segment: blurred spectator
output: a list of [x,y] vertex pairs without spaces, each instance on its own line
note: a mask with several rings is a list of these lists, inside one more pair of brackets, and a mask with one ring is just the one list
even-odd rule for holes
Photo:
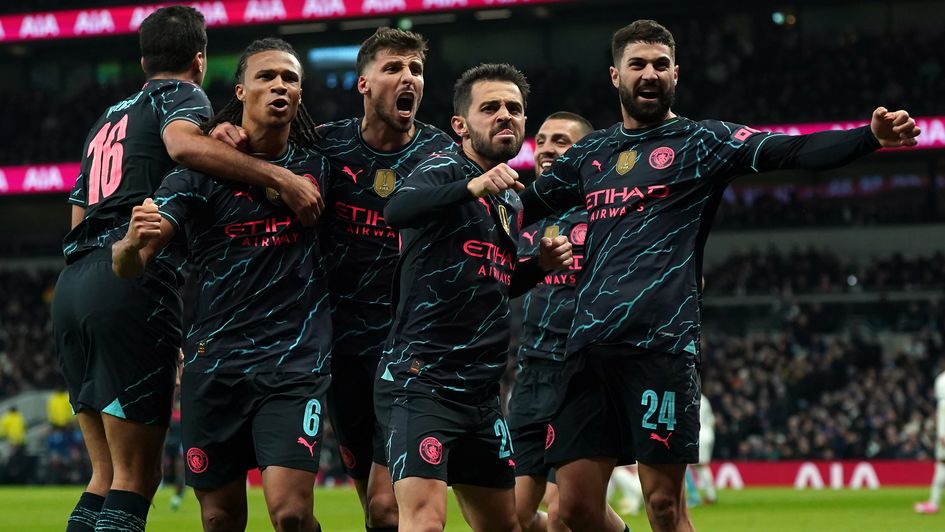
[[0,438],[4,439],[10,444],[11,448],[19,447],[24,445],[26,436],[26,424],[23,416],[19,411],[16,406],[11,406],[7,412],[0,418]]

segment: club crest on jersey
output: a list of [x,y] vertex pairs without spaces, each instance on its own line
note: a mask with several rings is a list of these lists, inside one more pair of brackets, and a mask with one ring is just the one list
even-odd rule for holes
[[675,154],[674,149],[667,147],[659,147],[651,152],[649,159],[649,164],[655,169],[659,170],[664,169],[670,166],[674,160]]
[[543,237],[553,239],[558,236],[559,236],[560,232],[560,228],[556,225],[552,225],[545,228],[544,232]]
[[582,245],[585,243],[587,231],[587,223],[579,223],[574,226],[571,231],[569,240],[574,244],[577,245]]
[[503,228],[511,237],[511,232],[508,215],[507,209],[504,205],[500,204],[498,208],[500,219]]
[[380,169],[376,171],[373,186],[374,191],[382,198],[386,198],[394,191],[396,183],[396,175],[394,171],[389,169]]
[[638,154],[636,150],[628,150],[620,153],[615,167],[616,172],[620,175],[623,175],[630,171],[634,166],[638,158]]

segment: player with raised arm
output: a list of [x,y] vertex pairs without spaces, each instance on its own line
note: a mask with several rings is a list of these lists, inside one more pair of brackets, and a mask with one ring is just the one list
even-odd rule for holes
[[882,147],[914,146],[919,130],[906,111],[874,110],[870,126],[847,131],[832,131],[799,136],[764,133],[742,125],[713,120],[693,121],[670,111],[678,78],[673,35],[655,21],[639,20],[619,30],[613,35],[611,79],[618,92],[624,121],[587,136],[554,162],[547,177],[522,194],[526,224],[582,204],[588,211],[584,269],[578,290],[575,317],[568,341],[566,366],[570,381],[564,399],[551,424],[557,437],[547,451],[547,459],[557,465],[561,515],[568,527],[578,531],[620,531],[626,526],[608,514],[605,497],[607,481],[614,466],[638,460],[650,526],[657,531],[692,529],[683,495],[683,477],[688,463],[698,462],[699,405],[701,386],[699,350],[702,252],[712,220],[728,182],[740,175],[783,168],[824,169],[839,166]]
[[[306,228],[280,200],[271,198],[264,187],[245,185],[222,177],[180,167],[167,175],[154,197],[135,209],[127,235],[113,246],[113,268],[121,277],[132,277],[150,269],[156,257],[176,233],[184,237],[199,276],[200,292],[184,345],[185,363],[181,380],[182,436],[187,465],[187,483],[196,489],[204,530],[245,530],[247,516],[245,483],[248,469],[262,468],[263,488],[272,524],[277,531],[319,531],[313,512],[313,488],[319,464],[323,407],[328,388],[331,332],[328,295],[321,266],[320,246],[315,230]],[[329,171],[326,159],[299,145],[313,142],[314,125],[301,105],[302,68],[291,45],[279,39],[255,40],[244,52],[237,66],[235,96],[215,119],[240,123],[248,135],[248,148],[256,157],[308,177],[321,188]]]
[[[364,116],[320,125],[317,149],[330,160],[331,170],[330,188],[326,192],[327,210],[322,230],[333,310],[332,382],[328,405],[333,427],[338,437],[342,464],[354,481],[363,508],[367,532],[392,532],[398,525],[397,507],[387,469],[381,423],[385,423],[390,401],[380,403],[376,414],[373,394],[378,364],[391,324],[390,289],[399,252],[397,232],[388,226],[382,213],[388,199],[418,163],[434,152],[454,152],[457,144],[443,131],[415,119],[424,91],[424,68],[428,46],[419,34],[398,29],[380,28],[359,48],[356,65],[359,76],[357,87],[363,98]],[[238,147],[246,135],[234,127],[220,125],[212,134]]]
[[[466,71],[455,85],[453,129],[462,139],[462,153],[433,155],[414,169],[386,206],[387,223],[401,231],[402,249],[393,296],[396,313],[379,375],[393,390],[394,401],[387,429],[388,463],[399,507],[401,532],[444,529],[447,485],[452,484],[468,524],[475,530],[519,530],[514,503],[514,469],[512,441],[499,404],[499,381],[505,367],[509,340],[509,298],[529,290],[547,271],[568,266],[573,261],[566,237],[542,238],[540,257],[518,263],[516,246],[521,226],[521,205],[515,190],[522,188],[516,172],[505,163],[519,152],[524,137],[525,105],[529,86],[520,72],[509,65],[484,64]],[[389,400],[377,390],[378,401]]]

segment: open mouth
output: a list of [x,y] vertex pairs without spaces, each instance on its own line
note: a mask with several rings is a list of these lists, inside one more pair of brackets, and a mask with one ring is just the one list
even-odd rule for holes
[[412,115],[416,98],[415,94],[408,92],[404,92],[398,96],[395,103],[398,114],[402,117],[406,118]]
[[646,87],[644,88],[640,88],[637,92],[637,97],[644,100],[653,101],[657,100],[659,98],[660,92],[658,88],[654,87]]
[[544,171],[551,167],[553,163],[554,159],[550,159],[546,158],[547,159],[542,159],[539,164],[541,169]]
[[269,103],[269,107],[279,111],[282,111],[287,109],[289,105],[288,99],[284,98],[277,98]]

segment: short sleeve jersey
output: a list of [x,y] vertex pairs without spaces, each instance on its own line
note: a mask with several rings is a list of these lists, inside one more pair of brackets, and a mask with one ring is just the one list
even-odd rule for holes
[[576,287],[584,260],[584,243],[587,231],[587,214],[582,207],[575,207],[564,214],[547,218],[522,230],[519,242],[519,258],[523,259],[538,255],[540,238],[546,237],[567,236],[572,245],[573,263],[568,269],[551,272],[545,275],[540,282],[522,298],[522,331],[518,357],[523,358],[536,358],[558,361],[564,360],[567,339],[574,316]]
[[[265,189],[211,176],[190,169],[178,168],[167,176],[155,196],[161,215],[186,236],[192,262],[198,275],[199,295],[193,323],[187,329],[185,343],[185,371],[198,372],[246,373],[299,372],[328,373],[331,333],[329,304],[316,231],[302,226],[291,210],[279,202],[268,200]],[[290,145],[284,156],[271,162],[312,179],[322,188],[328,171],[326,160],[315,152]]]
[[[397,232],[387,226],[382,213],[388,199],[401,184],[414,167],[433,153],[456,151],[456,142],[440,129],[416,121],[416,132],[409,143],[395,152],[381,152],[370,147],[362,140],[360,119],[348,119],[319,126],[320,137],[318,148],[328,158],[331,168],[330,185],[325,197],[328,207],[323,236],[326,253],[330,289],[334,298],[345,301],[389,306],[391,285],[399,250]],[[373,329],[370,323],[365,329]]]
[[[68,201],[85,209],[84,219],[65,237],[63,251],[68,262],[93,249],[109,247],[126,234],[133,206],[139,205],[157,189],[165,174],[176,165],[168,154],[162,136],[167,125],[178,120],[185,120],[200,125],[212,117],[212,109],[206,96],[198,85],[178,80],[150,80],[138,92],[108,108],[92,127],[84,145],[79,174]],[[171,253],[164,253],[156,259],[154,268],[176,269],[176,264],[163,262]]]
[[[521,202],[515,192],[506,189],[502,194],[470,199],[431,215],[429,222],[420,228],[401,230],[402,248],[392,297],[396,310],[385,354],[383,377],[401,384],[406,388],[439,395],[461,396],[494,393],[505,367],[509,341],[509,288],[517,260],[516,246],[522,217]],[[484,173],[482,168],[461,154],[435,154],[420,164],[408,177],[401,190],[420,190],[472,179]]]
[[554,211],[561,212],[582,204],[589,213],[584,266],[567,351],[569,355],[593,343],[600,345],[631,345],[660,352],[697,354],[699,350],[702,253],[709,229],[727,183],[739,175],[755,171],[760,147],[773,135],[735,124],[711,120],[696,122],[683,117],[675,117],[654,126],[638,130],[627,130],[619,123],[586,136],[555,161],[543,179],[534,184],[538,198]]

